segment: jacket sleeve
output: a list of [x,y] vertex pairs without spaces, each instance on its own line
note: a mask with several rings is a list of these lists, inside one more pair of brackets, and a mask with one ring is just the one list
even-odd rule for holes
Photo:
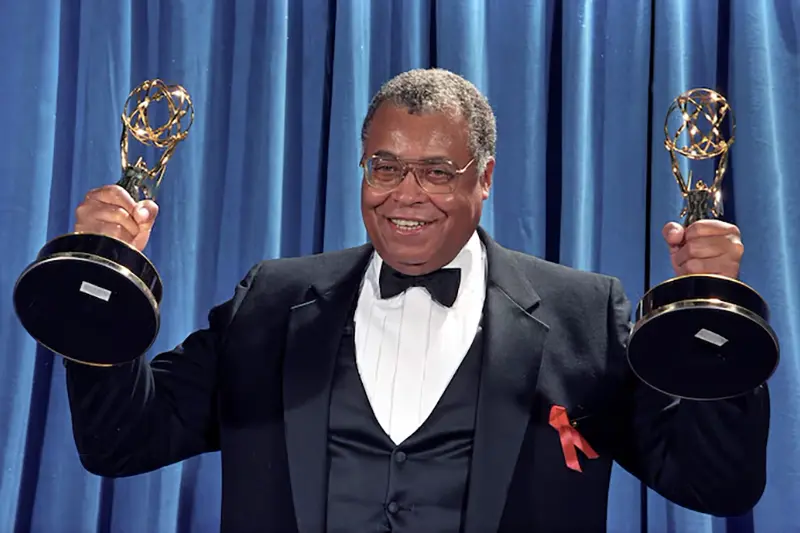
[[74,439],[82,465],[93,474],[110,477],[131,476],[155,470],[202,453],[219,450],[216,411],[217,359],[225,344],[226,332],[253,283],[258,267],[254,267],[238,285],[231,299],[210,310],[208,327],[193,333],[172,351],[159,354],[148,362],[144,356],[130,363],[110,368],[87,366],[72,362],[65,363],[68,395]]
[[[695,511],[716,516],[736,516],[746,513],[758,503],[765,489],[767,444],[769,428],[770,404],[768,388],[764,384],[742,397],[716,401],[699,401],[679,400],[652,389],[628,371],[625,392],[619,402],[619,416],[614,447],[616,461],[653,490],[674,503]],[[630,328],[630,306],[618,280],[613,280],[610,294],[610,327],[612,358],[627,365],[626,349]]]

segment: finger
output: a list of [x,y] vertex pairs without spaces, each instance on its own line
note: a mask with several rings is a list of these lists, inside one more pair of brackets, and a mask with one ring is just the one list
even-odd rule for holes
[[685,230],[681,225],[675,222],[667,222],[662,229],[662,234],[666,242],[670,247],[671,251],[675,251],[675,248],[683,242]]
[[740,239],[734,235],[726,235],[724,236],[707,237],[700,239],[687,241],[674,256],[676,264],[680,266],[690,259],[712,259],[718,257],[724,256],[737,263],[741,261],[744,253],[744,247]]
[[712,219],[705,219],[692,223],[686,230],[685,237],[687,241],[698,238],[725,235],[740,235],[739,228],[735,225],[718,220]]
[[100,231],[100,228],[106,226],[119,226],[123,228],[131,235],[135,237],[140,232],[140,227],[128,211],[123,207],[116,205],[108,204],[93,200],[88,200],[79,206],[76,210],[76,226],[80,225],[81,227],[88,228],[92,231]]
[[74,231],[78,233],[91,233],[103,235],[116,238],[130,244],[134,243],[135,237],[124,225],[105,222],[96,222],[92,224],[86,224],[76,223]]
[[124,208],[129,214],[134,214],[136,207],[136,202],[128,192],[117,184],[109,185],[94,189],[88,192],[85,199],[86,202],[93,201],[99,202]]
[[672,257],[673,266],[681,270],[691,271],[693,273],[697,273],[702,270],[701,265],[708,263],[709,264],[723,260],[731,260],[725,254],[719,253],[717,255],[700,257],[689,256],[681,254],[681,250]]
[[733,242],[726,236],[716,236],[712,237],[706,237],[701,239],[687,240],[674,255],[676,263],[680,265],[690,259],[707,259],[725,255],[735,256],[738,252]]
[[681,265],[675,268],[676,274],[680,275],[703,274],[713,274],[736,278],[739,272],[739,262],[732,259],[726,256],[722,256],[717,258],[703,259],[692,258]]
[[134,212],[134,219],[143,231],[149,230],[153,225],[158,214],[159,210],[159,206],[152,200],[144,200],[137,203]]

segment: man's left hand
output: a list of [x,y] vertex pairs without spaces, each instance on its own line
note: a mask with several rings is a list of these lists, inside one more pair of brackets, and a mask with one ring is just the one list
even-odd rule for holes
[[697,274],[718,274],[733,278],[738,277],[740,265],[744,250],[740,232],[737,226],[717,220],[708,219],[695,222],[686,228],[675,222],[669,222],[664,227],[662,233],[669,247],[672,265],[676,275]]

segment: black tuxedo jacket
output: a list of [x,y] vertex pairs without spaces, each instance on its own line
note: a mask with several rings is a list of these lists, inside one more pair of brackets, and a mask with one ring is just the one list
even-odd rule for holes
[[[617,279],[570,269],[500,247],[481,230],[488,258],[484,357],[463,532],[470,533],[533,531],[604,531],[608,488],[613,460],[676,504],[714,515],[739,515],[756,504],[764,490],[770,400],[766,386],[735,400],[712,402],[676,401],[641,384],[628,369],[625,354],[631,308]],[[205,452],[222,452],[222,531],[320,533],[324,532],[327,470],[326,439],[330,387],[338,343],[372,250],[366,246],[300,258],[264,261],[251,270],[231,299],[210,311],[208,328],[194,333],[173,351],[116,368],[95,368],[68,363],[67,377],[75,440],[84,468],[98,475],[114,477],[142,474]],[[558,433],[547,420],[553,405],[565,407],[574,425],[600,456],[592,460],[578,452],[582,471],[567,468]]]

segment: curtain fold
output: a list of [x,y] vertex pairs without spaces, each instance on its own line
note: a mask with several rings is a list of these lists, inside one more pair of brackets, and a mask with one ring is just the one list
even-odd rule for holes
[[798,376],[798,356],[800,349],[800,241],[797,231],[800,226],[800,182],[797,177],[800,160],[800,49],[800,6],[799,2],[755,0],[751,2],[737,2],[731,10],[730,88],[732,104],[737,106],[737,137],[732,156],[735,216],[744,236],[746,249],[743,265],[742,279],[761,292],[769,302],[773,326],[780,337],[782,353],[781,365],[772,380],[772,422],[769,446],[768,483],[764,498],[754,512],[754,531],[787,531],[797,528],[793,507],[800,497],[800,486],[797,482],[797,459],[800,449],[793,435],[798,422],[796,414],[800,400]]
[[[482,223],[504,245],[579,268],[619,276],[634,306],[647,288],[673,275],[660,228],[678,217],[682,201],[664,147],[663,118],[672,99],[694,87],[711,87],[726,95],[736,116],[736,135],[724,188],[725,218],[740,225],[746,247],[741,276],[767,299],[782,346],[782,364],[771,382],[773,409],[768,488],[756,511],[738,519],[718,519],[687,511],[648,491],[643,510],[640,482],[615,467],[609,498],[609,532],[674,532],[785,532],[798,526],[793,507],[800,494],[795,464],[800,388],[798,373],[800,295],[798,257],[800,139],[800,4],[794,0],[572,0],[236,0],[56,1],[1,2],[0,83],[6,90],[3,127],[0,131],[0,174],[6,178],[0,197],[0,238],[6,247],[0,271],[0,501],[0,531],[107,531],[210,532],[219,529],[219,454],[207,454],[147,475],[115,480],[100,479],[82,470],[73,443],[61,361],[35,345],[14,316],[11,294],[15,280],[47,240],[70,230],[76,207],[88,190],[119,179],[120,113],[130,90],[148,78],[183,84],[194,100],[195,122],[169,162],[159,197],[160,213],[147,253],[163,277],[162,326],[152,354],[171,348],[193,330],[205,326],[207,309],[227,298],[247,268],[261,259],[303,255],[360,244],[367,238],[360,217],[360,129],[371,95],[390,77],[410,68],[436,66],[462,73],[486,93],[495,109],[499,129],[494,187]],[[141,152],[149,162],[157,155],[149,148]]]

